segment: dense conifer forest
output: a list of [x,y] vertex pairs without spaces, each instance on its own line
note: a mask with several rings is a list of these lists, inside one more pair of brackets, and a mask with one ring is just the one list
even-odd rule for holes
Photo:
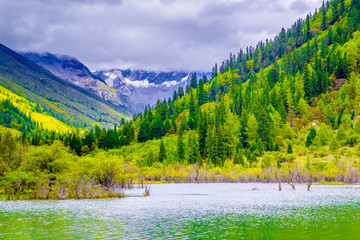
[[[318,10],[297,21],[288,29],[284,29],[273,39],[239,51],[212,69],[212,80],[205,76],[198,81],[195,74],[188,86],[174,91],[172,98],[159,100],[155,107],[147,106],[144,112],[133,116],[132,120],[123,119],[107,129],[99,126],[92,128],[76,128],[68,126],[57,115],[38,105],[33,105],[3,86],[1,90],[0,115],[1,132],[0,137],[0,195],[8,199],[91,198],[117,196],[117,189],[136,183],[155,182],[269,182],[288,183],[295,189],[296,183],[308,183],[309,190],[313,182],[333,182],[354,183],[359,181],[360,167],[360,126],[359,115],[360,93],[360,0],[334,0],[325,2]],[[45,124],[32,113],[40,114],[54,124]]]

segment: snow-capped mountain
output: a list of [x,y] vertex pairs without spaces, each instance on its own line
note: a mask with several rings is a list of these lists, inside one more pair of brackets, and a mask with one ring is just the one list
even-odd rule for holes
[[[122,105],[136,112],[140,112],[144,110],[145,106],[149,105],[151,106],[155,105],[158,99],[163,100],[172,97],[174,91],[181,87],[185,90],[185,86],[190,83],[193,72],[178,71],[162,72],[139,70],[132,70],[128,69],[124,70],[116,69],[104,71],[97,71],[92,73],[86,66],[77,59],[73,57],[65,55],[57,55],[49,53],[40,54],[38,53],[20,53],[25,57],[43,67],[47,69],[55,75],[100,96],[116,105]],[[199,79],[205,74],[209,77],[209,73],[196,73]]]
[[[192,72],[182,72],[178,71],[168,72],[160,72],[140,70],[124,70],[115,69],[108,71],[98,71],[94,73],[94,75],[105,82],[109,86],[118,90],[129,98],[136,111],[140,112],[144,110],[145,106],[149,104],[151,106],[155,105],[158,99],[163,100],[172,97],[174,90],[178,90],[179,86],[184,88],[191,81]],[[202,77],[205,73],[197,73],[197,78]]]

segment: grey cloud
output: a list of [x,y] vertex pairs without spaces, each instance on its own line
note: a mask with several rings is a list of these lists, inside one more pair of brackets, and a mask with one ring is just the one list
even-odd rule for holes
[[290,6],[292,10],[298,12],[302,12],[305,8],[306,10],[307,6],[305,2],[306,1],[300,0],[296,0],[298,1],[293,2]]
[[260,40],[274,37],[282,27],[288,28],[298,17],[305,17],[307,13],[322,5],[320,0],[278,0],[272,1],[260,0],[120,0],[97,1],[93,0],[61,0],[1,0],[0,5],[0,42],[16,50],[27,51],[51,52],[70,55],[78,58],[92,69],[133,67],[151,69],[175,69],[209,71],[215,62],[220,62],[228,57],[230,51],[234,53],[238,52],[239,48],[255,44]]

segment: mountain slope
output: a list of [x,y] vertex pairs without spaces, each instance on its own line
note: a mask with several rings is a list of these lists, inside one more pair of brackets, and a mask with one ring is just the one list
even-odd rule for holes
[[128,101],[127,97],[118,92],[113,88],[108,86],[102,81],[94,76],[88,68],[76,58],[65,55],[58,55],[52,54],[47,52],[42,54],[33,52],[24,52],[20,54],[28,59],[33,62],[45,68],[58,77],[97,95],[102,98],[112,103],[117,106],[125,106],[131,109],[131,105]]
[[[45,68],[55,75],[86,90],[95,94],[117,106],[124,106],[137,112],[142,112],[147,105],[154,106],[158,99],[163,100],[173,96],[173,92],[180,87],[184,88],[190,81],[193,72],[176,71],[164,72],[160,72],[140,70],[132,70],[128,69],[124,70],[116,69],[104,71],[97,71],[93,73],[82,63],[78,59],[65,55],[46,53],[25,52],[20,54],[39,65]],[[201,77],[205,74],[209,76],[209,73],[197,73],[197,77]]]
[[88,126],[93,126],[98,122],[104,126],[108,126],[120,121],[122,117],[130,116],[133,113],[121,106],[116,106],[93,94],[81,88],[67,82],[54,75],[45,69],[18,54],[5,46],[0,44],[0,82],[3,82],[5,87],[10,89],[17,94],[25,97],[40,104],[46,109],[56,114],[58,118],[73,125]]
[[[161,139],[178,132],[178,147],[166,146],[169,153],[179,152],[170,158],[166,157],[161,159],[165,164],[181,163],[185,162],[208,166],[228,166],[233,163],[245,168],[264,169],[264,174],[280,170],[282,163],[295,169],[285,169],[282,174],[292,173],[300,166],[307,170],[299,170],[296,174],[308,173],[319,168],[340,170],[338,163],[328,159],[347,157],[341,164],[353,164],[359,170],[358,157],[354,160],[351,156],[360,156],[360,74],[360,4],[358,0],[348,1],[335,0],[323,5],[316,14],[309,14],[304,21],[300,19],[293,29],[282,30],[275,40],[248,49],[248,53],[240,52],[234,70],[231,65],[236,58],[232,57],[221,69],[219,74],[214,66],[214,79],[205,85],[201,83],[186,94],[169,102],[162,102],[153,109],[145,112],[129,125],[138,129],[134,141],[145,142],[154,139]],[[182,136],[183,130],[187,135],[186,144]],[[148,166],[147,157],[143,157],[143,164]],[[336,179],[336,175],[328,178]]]
[[33,130],[40,130],[38,129],[53,131],[60,133],[70,132],[71,128],[66,124],[57,119],[49,113],[44,111],[39,105],[31,101],[25,97],[20,96],[14,93],[9,89],[5,88],[4,86],[0,86],[0,124],[8,128],[19,130],[23,133],[29,134]]

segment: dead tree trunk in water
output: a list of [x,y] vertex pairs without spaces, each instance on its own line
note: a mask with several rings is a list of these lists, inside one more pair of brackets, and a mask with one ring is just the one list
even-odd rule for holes
[[293,170],[291,170],[290,169],[289,174],[286,178],[286,182],[292,187],[293,190],[297,189],[295,187],[296,182],[295,179],[295,174]]
[[282,189],[281,187],[282,175],[280,171],[280,170],[275,167],[274,173],[275,179],[278,183],[279,189],[280,192]]
[[310,171],[309,173],[309,177],[308,175],[306,186],[307,184],[307,191],[310,191],[310,189],[313,183],[314,178],[313,177]]
[[197,184],[198,183],[199,185],[199,166],[196,162],[196,164],[194,164],[194,169],[196,174],[194,178]]

